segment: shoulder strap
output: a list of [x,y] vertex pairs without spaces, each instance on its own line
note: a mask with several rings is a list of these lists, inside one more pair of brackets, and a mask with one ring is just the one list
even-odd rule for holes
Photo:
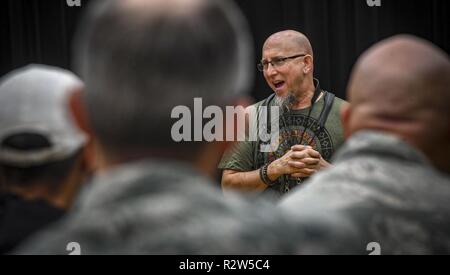
[[275,97],[275,93],[272,93],[270,96],[265,99],[261,105],[262,106],[268,106],[268,105],[273,98]]
[[[267,108],[267,118],[266,125],[268,134],[269,133],[271,132],[271,113],[269,108]],[[261,107],[270,107],[268,106],[275,96],[275,93],[272,93],[269,97],[265,99],[261,105]],[[258,113],[258,118],[259,116],[259,111]],[[259,122],[259,117],[258,120]]]
[[[258,169],[258,150],[260,141],[259,140],[259,130],[260,122],[259,124],[260,116],[260,111],[262,109],[257,110],[257,137],[257,141],[254,149],[253,156],[255,169]],[[271,115],[270,108],[267,108],[267,120],[265,126],[266,124],[267,132],[270,133],[271,131]],[[272,93],[271,95],[264,100],[260,106],[261,107],[268,107],[270,103],[273,99],[275,97],[275,93]]]
[[333,105],[335,97],[335,95],[334,94],[330,92],[324,91],[324,106],[319,117],[319,122],[318,120],[319,126],[319,130],[324,128],[326,122]]

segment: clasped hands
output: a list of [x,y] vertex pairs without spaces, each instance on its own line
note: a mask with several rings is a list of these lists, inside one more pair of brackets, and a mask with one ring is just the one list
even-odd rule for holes
[[269,178],[274,181],[278,178],[283,175],[289,175],[295,178],[304,178],[309,177],[321,169],[330,165],[330,164],[323,159],[319,152],[315,151],[312,147],[308,146],[299,145],[295,145],[282,157],[272,162],[268,167],[267,173]]

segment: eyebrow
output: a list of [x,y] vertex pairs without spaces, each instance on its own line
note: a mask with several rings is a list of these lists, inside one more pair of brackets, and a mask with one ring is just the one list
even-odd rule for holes
[[[271,60],[285,58],[285,56],[276,56],[271,59]],[[268,59],[261,59],[261,62],[268,61]]]

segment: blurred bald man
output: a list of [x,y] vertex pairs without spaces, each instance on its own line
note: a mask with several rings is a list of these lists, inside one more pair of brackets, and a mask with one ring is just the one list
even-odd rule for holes
[[[286,30],[271,35],[263,45],[261,61],[258,65],[258,69],[263,73],[268,85],[274,92],[271,96],[253,106],[257,109],[262,106],[280,106],[280,116],[275,118],[280,124],[278,145],[274,145],[271,152],[262,152],[260,145],[265,143],[260,140],[253,142],[241,142],[224,156],[219,166],[223,171],[222,185],[225,190],[261,192],[276,200],[293,188],[303,183],[305,179],[322,169],[331,166],[329,162],[335,151],[340,147],[344,140],[342,127],[339,117],[341,106],[346,102],[335,97],[332,93],[322,90],[317,79],[313,78],[314,68],[314,54],[308,38],[302,33],[291,30]],[[270,127],[269,120],[265,124],[260,128]],[[258,121],[263,119],[261,113],[257,113]]]
[[342,119],[346,136],[351,137],[334,159],[334,167],[312,178],[311,183],[300,192],[294,192],[281,203],[281,207],[301,218],[307,209],[318,209],[342,217],[342,222],[350,221],[362,237],[355,238],[355,253],[364,253],[367,243],[377,242],[383,254],[433,254],[450,252],[450,143],[450,63],[448,55],[429,42],[412,36],[400,35],[380,42],[361,56],[352,73],[348,88],[350,106],[343,108]]

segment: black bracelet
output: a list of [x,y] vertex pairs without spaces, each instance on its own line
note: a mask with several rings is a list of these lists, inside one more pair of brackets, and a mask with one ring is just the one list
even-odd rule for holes
[[265,184],[269,186],[273,186],[277,181],[271,181],[269,177],[268,178],[267,170],[270,163],[268,163],[266,164],[260,168],[259,173],[261,179]]

